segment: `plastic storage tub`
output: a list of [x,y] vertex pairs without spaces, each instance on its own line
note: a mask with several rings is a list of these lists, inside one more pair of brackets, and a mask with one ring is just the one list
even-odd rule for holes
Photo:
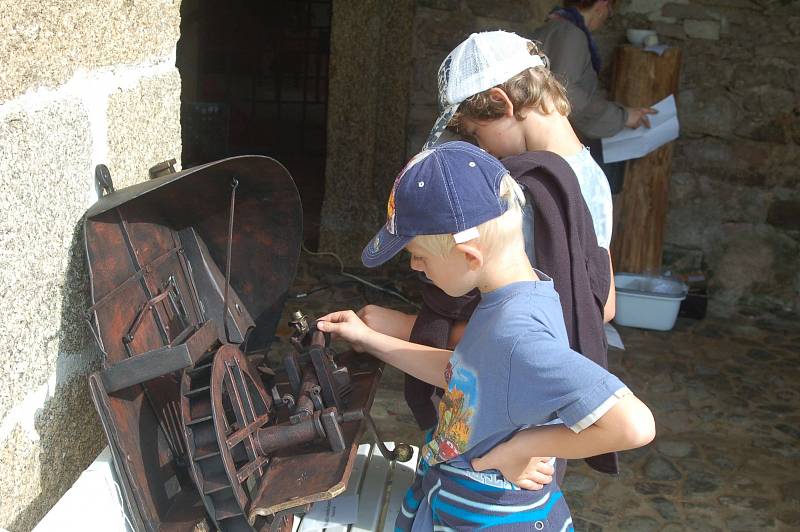
[[616,295],[616,312],[614,320],[618,325],[664,331],[671,330],[674,325],[681,303],[686,297],[688,288],[686,284],[678,280],[666,277],[624,273],[619,273],[615,275]]

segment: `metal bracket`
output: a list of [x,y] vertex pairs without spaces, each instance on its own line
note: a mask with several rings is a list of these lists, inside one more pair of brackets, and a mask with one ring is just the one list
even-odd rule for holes
[[159,163],[151,167],[148,171],[149,178],[153,179],[169,175],[176,172],[174,166],[176,163],[176,159],[173,158]]

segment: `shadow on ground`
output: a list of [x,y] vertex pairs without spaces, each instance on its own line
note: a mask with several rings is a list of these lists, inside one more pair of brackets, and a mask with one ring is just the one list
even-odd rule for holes
[[[593,471],[581,461],[571,461],[563,487],[579,531],[626,530],[640,532],[654,531],[783,530],[800,528],[800,397],[800,327],[796,320],[745,316],[731,319],[679,320],[673,331],[660,332],[618,327],[627,349],[609,351],[609,367],[655,412],[658,434],[654,442],[643,449],[621,453],[621,473],[616,478]],[[334,284],[305,298],[287,302],[286,310],[301,308],[312,316],[344,308],[358,309],[369,301],[412,313],[414,308],[393,297],[352,283],[338,284],[345,279],[334,274],[339,269],[332,259],[302,257],[294,292],[304,292]],[[384,439],[418,443],[422,440],[402,396],[402,373],[387,368],[372,411]],[[376,272],[364,272],[373,282],[400,290],[415,298],[416,282],[405,264],[397,264]]]

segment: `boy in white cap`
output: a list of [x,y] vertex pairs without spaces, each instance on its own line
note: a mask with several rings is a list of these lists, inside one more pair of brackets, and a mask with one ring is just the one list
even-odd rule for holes
[[573,168],[592,216],[598,244],[608,250],[611,238],[612,207],[610,190],[606,178],[574,131],[568,119],[570,106],[565,89],[547,67],[547,60],[535,43],[514,33],[502,31],[493,31],[473,34],[450,53],[439,68],[439,100],[441,112],[423,148],[434,146],[448,126],[464,136],[475,140],[478,145],[499,159],[533,151],[546,151],[558,154]]
[[[503,161],[513,177],[527,188],[533,208],[526,211],[526,243],[532,263],[552,277],[561,300],[571,348],[606,367],[607,351],[603,323],[613,318],[615,297],[609,247],[611,236],[611,197],[607,179],[574,132],[568,118],[570,107],[563,87],[546,67],[546,60],[533,42],[510,32],[490,31],[471,35],[448,55],[439,68],[439,100],[441,112],[425,146],[434,146],[448,127],[472,139],[483,148]],[[468,297],[448,300],[432,286],[423,289],[423,306],[419,317],[369,305],[358,313],[372,328],[402,338],[439,347],[456,344],[460,336],[459,320],[467,318],[472,307]],[[426,428],[436,421],[430,387],[410,377],[406,377],[405,397],[421,428]],[[592,467],[608,473],[617,473],[616,459],[612,454],[590,459]],[[565,468],[560,466],[558,473],[563,476]]]
[[[522,192],[501,163],[482,150],[466,142],[450,142],[416,155],[396,178],[388,203],[387,223],[363,250],[362,262],[371,267],[384,263],[405,248],[411,253],[411,268],[422,272],[450,296],[460,296],[477,288],[483,297],[474,312],[455,352],[415,344],[369,329],[352,310],[335,312],[321,318],[316,327],[349,341],[357,351],[365,351],[429,383],[447,389],[439,408],[439,421],[432,438],[422,450],[417,478],[406,497],[395,529],[413,531],[494,529],[499,530],[572,530],[570,513],[556,482],[537,492],[522,489],[507,479],[518,477],[531,455],[576,458],[646,445],[656,434],[651,412],[613,374],[569,348],[559,301],[550,278],[530,266],[525,253],[522,231]],[[477,472],[472,466],[473,460],[482,461],[491,450],[491,470]]]

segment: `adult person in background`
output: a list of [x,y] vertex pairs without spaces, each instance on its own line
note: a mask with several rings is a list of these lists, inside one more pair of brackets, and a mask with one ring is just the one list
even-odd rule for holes
[[601,59],[592,32],[602,27],[612,15],[614,0],[565,0],[562,7],[553,10],[544,25],[533,32],[532,38],[542,43],[543,51],[550,61],[550,69],[565,86],[571,108],[570,121],[584,143],[589,147],[594,158],[604,169],[613,195],[621,191],[624,164],[603,164],[600,138],[613,136],[625,127],[636,128],[642,125],[650,127],[648,115],[658,112],[654,109],[627,107],[609,100],[599,86],[598,75],[601,69]]

